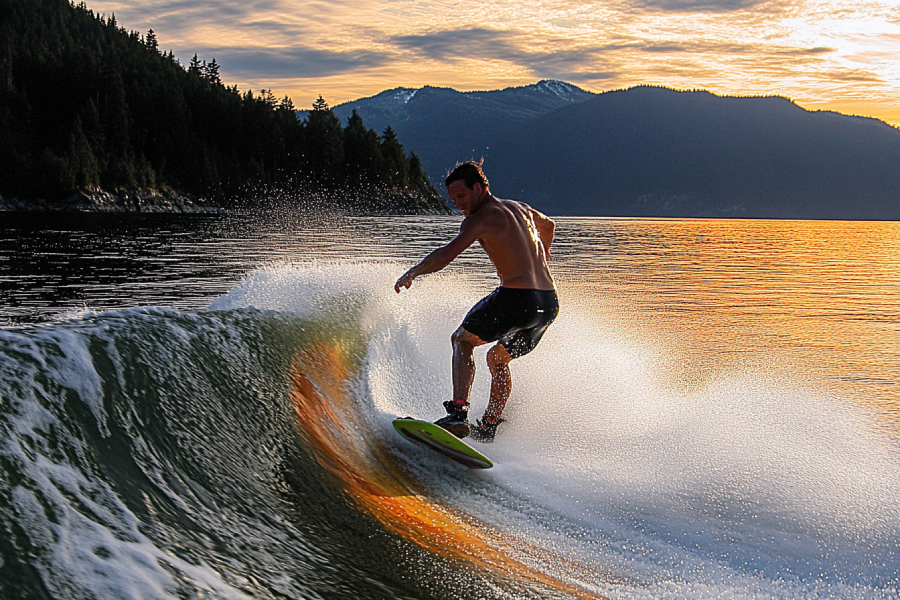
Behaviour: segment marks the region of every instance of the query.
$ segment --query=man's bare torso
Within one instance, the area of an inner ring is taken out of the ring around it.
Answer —
[[[492,196],[473,213],[465,218],[479,235],[478,240],[494,265],[503,287],[546,290],[554,290],[554,283],[546,262],[546,252],[534,220],[537,213],[524,204],[516,201],[498,199]]]

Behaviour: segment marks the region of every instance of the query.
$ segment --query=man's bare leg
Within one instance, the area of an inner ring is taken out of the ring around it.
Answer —
[[[454,399],[462,399],[468,402],[475,374],[475,364],[473,356],[474,347],[482,345],[486,343],[477,336],[467,331],[461,325],[451,336],[453,348],[452,375]]]
[[[485,413],[485,418],[488,423],[494,424],[498,422],[510,395],[512,385],[509,364],[513,359],[502,345],[498,344],[488,351],[487,360],[492,377],[489,403]]]

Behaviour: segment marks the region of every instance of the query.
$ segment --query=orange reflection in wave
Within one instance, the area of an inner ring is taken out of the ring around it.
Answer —
[[[338,346],[319,343],[298,354],[295,358],[291,374],[292,384],[291,401],[299,420],[299,433],[315,454],[317,461],[342,484],[345,491],[362,508],[373,516],[389,530],[439,556],[468,561],[497,575],[512,578],[526,584],[542,586],[580,598],[603,598],[531,568],[508,556],[511,549],[547,564],[566,565],[570,571],[584,571],[585,567],[479,523],[474,519],[433,502],[418,492],[413,476],[403,471],[388,451],[377,444],[365,444],[370,437],[363,424],[354,421],[355,407],[347,389],[349,375],[346,362]],[[614,576],[601,575],[602,581],[614,581]]]

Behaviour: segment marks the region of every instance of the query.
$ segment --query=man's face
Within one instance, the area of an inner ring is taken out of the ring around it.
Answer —
[[[471,212],[473,208],[477,208],[479,201],[483,195],[484,189],[480,183],[475,183],[472,188],[468,188],[463,180],[458,180],[451,183],[448,187],[448,194],[454,205],[462,214],[468,216]]]

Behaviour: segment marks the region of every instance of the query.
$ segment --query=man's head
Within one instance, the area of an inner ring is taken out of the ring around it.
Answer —
[[[462,214],[467,216],[477,211],[486,199],[490,197],[488,181],[481,168],[481,163],[470,162],[458,163],[445,180],[449,197],[454,205]]]
[[[476,183],[481,184],[485,191],[489,191],[489,182],[482,169],[484,158],[479,162],[469,161],[462,163],[457,163],[452,171],[446,177],[445,184],[448,189],[453,182],[458,181],[463,181],[468,189],[473,189]]]
[[[479,162],[470,161],[463,163],[457,163],[453,170],[447,176],[445,182],[450,197],[454,204],[465,216],[476,212],[486,198],[490,197],[489,182],[482,169],[483,159]]]

